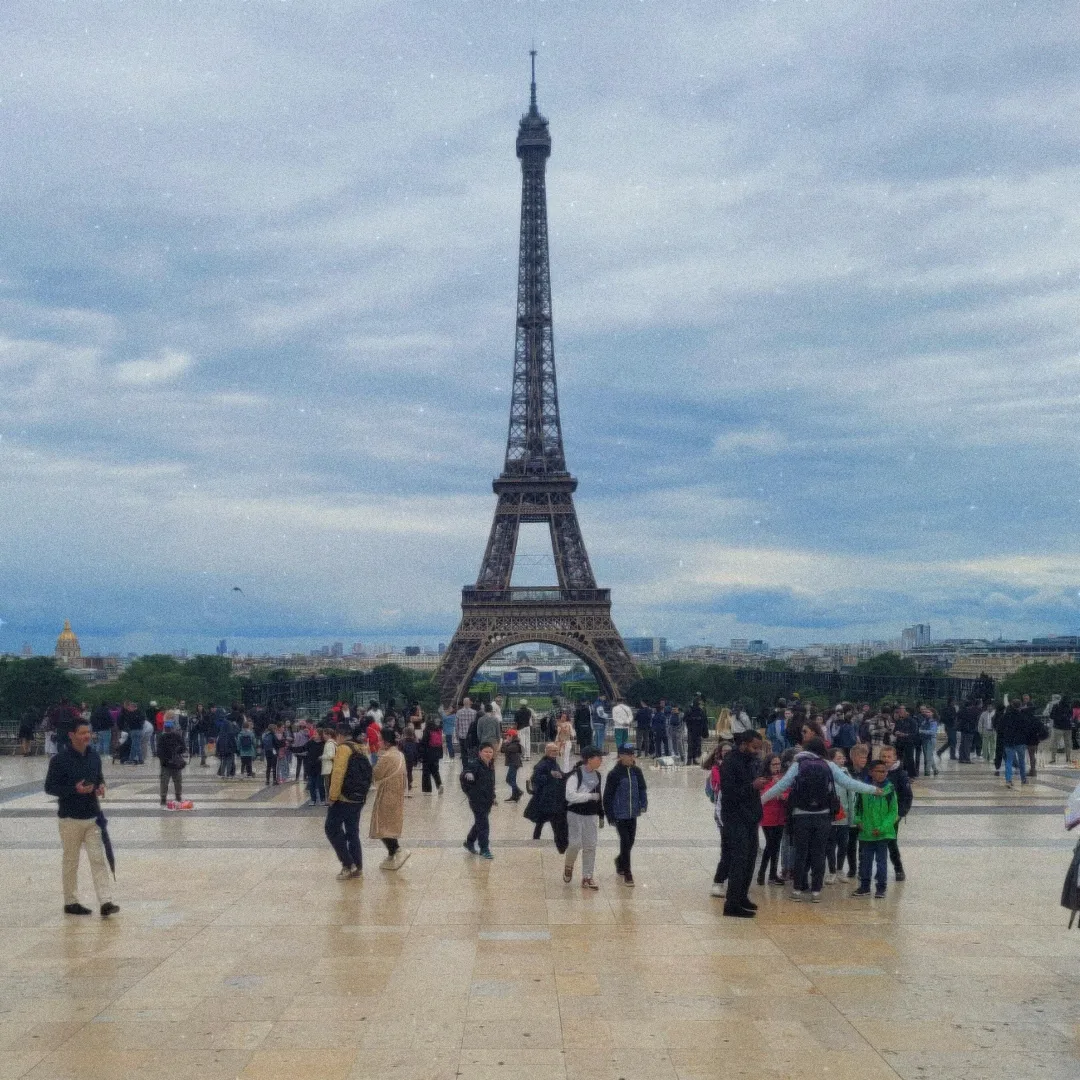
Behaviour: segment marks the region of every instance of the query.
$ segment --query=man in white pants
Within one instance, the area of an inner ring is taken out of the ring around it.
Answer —
[[[97,823],[99,808],[98,800],[105,794],[101,757],[89,746],[93,733],[88,722],[79,721],[70,735],[69,743],[50,762],[45,783],[45,792],[58,798],[59,829],[63,852],[62,871],[65,913],[71,915],[90,915],[92,910],[80,904],[77,893],[77,878],[81,851],[85,847],[89,860],[93,882],[102,917],[108,917],[120,910],[112,901],[108,869],[100,828]]]

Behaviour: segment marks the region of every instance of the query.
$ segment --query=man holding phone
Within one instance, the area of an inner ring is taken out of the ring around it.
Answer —
[[[92,910],[79,903],[77,892],[78,869],[82,848],[86,848],[101,916],[106,918],[120,910],[113,902],[109,885],[109,873],[100,829],[96,820],[99,813],[99,800],[105,792],[101,757],[90,745],[92,733],[89,722],[79,720],[71,733],[68,744],[55,755],[50,762],[45,782],[45,793],[58,798],[59,829],[63,852],[62,871],[65,913],[71,915],[90,915]]]

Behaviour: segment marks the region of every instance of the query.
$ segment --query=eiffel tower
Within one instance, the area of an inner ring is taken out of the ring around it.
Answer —
[[[455,707],[465,695],[476,670],[494,654],[513,645],[534,642],[553,644],[573,652],[589,666],[604,694],[613,699],[637,676],[636,668],[610,615],[610,590],[597,588],[572,499],[578,481],[566,469],[559,413],[553,348],[545,173],[551,146],[548,123],[537,108],[534,50],[529,110],[521,119],[515,148],[522,167],[522,186],[516,338],[509,429],[503,473],[492,483],[498,503],[476,585],[462,589],[462,618],[437,675],[441,701]],[[552,587],[511,587],[520,523],[548,524],[558,584]]]

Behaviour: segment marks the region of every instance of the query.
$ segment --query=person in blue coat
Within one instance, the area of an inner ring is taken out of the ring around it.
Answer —
[[[616,828],[620,842],[620,849],[615,861],[616,872],[624,885],[631,887],[635,885],[631,869],[631,852],[636,836],[637,817],[648,809],[647,788],[643,772],[636,764],[636,747],[625,743],[618,751],[618,760],[607,776],[602,799],[605,818]]]

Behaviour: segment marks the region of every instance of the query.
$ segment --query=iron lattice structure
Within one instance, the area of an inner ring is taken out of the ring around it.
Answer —
[[[490,656],[513,645],[538,641],[562,646],[580,657],[591,669],[605,694],[614,698],[636,675],[636,668],[610,616],[610,591],[597,587],[572,500],[578,481],[567,472],[560,422],[553,343],[545,175],[551,144],[547,121],[537,109],[534,54],[529,110],[521,119],[515,148],[523,170],[514,373],[504,471],[492,484],[498,503],[476,585],[462,589],[462,619],[438,673],[441,701],[451,707],[461,702],[476,671]],[[558,585],[550,588],[511,588],[520,525],[524,522],[548,524]]]

